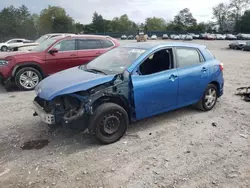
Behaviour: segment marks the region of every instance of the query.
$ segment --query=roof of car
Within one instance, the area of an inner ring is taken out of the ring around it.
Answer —
[[[168,47],[175,47],[179,46],[188,47],[192,47],[202,49],[206,48],[206,46],[198,44],[182,42],[170,42],[158,43],[148,42],[146,43],[132,43],[123,45],[122,47],[140,48],[143,49],[150,49],[152,48],[165,46]]]
[[[62,37],[65,38],[84,38],[82,37],[89,38],[112,38],[110,36],[100,35],[87,35],[89,34],[81,35],[76,35],[72,34],[74,35],[64,36]]]

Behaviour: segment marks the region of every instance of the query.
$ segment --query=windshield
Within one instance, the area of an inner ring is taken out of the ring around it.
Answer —
[[[93,60],[89,63],[87,65],[81,66],[82,69],[87,70],[99,70],[99,72],[102,72],[106,74],[114,74],[121,73],[130,65],[141,55],[147,50],[142,49],[138,49],[122,47],[118,47],[118,48],[113,49],[102,55]]]
[[[49,38],[49,35],[44,35],[42,36],[38,39],[34,42],[36,43],[41,43],[45,41]]]
[[[56,40],[56,38],[53,38],[49,39],[41,43],[36,47],[33,49],[31,50],[34,51],[38,52],[46,50],[47,48],[53,44]]]

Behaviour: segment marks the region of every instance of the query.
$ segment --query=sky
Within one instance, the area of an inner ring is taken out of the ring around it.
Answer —
[[[41,10],[49,5],[53,5],[60,6],[66,9],[67,13],[75,20],[83,24],[87,24],[91,22],[93,14],[95,11],[100,14],[106,19],[111,19],[114,17],[118,17],[123,14],[127,14],[131,20],[137,23],[143,23],[147,17],[161,17],[168,21],[173,20],[173,17],[178,14],[179,11],[185,8],[189,8],[191,12],[198,22],[211,20],[213,16],[212,15],[212,7],[222,2],[226,3],[230,0],[7,0],[0,0],[0,9],[10,5],[19,6],[23,4],[27,6],[32,13],[39,13]]]

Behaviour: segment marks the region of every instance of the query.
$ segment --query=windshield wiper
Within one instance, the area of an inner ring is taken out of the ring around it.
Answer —
[[[106,73],[100,70],[96,69],[87,69],[86,67],[85,71],[87,71],[97,73],[101,73],[105,75],[108,75]]]

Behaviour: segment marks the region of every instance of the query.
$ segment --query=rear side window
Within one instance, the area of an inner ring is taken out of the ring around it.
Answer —
[[[201,62],[201,58],[199,53],[196,49],[190,48],[178,48],[176,49],[178,62],[178,67],[185,67],[193,65],[198,64]]]
[[[100,40],[94,39],[78,39],[78,50],[82,50],[95,49],[99,49],[103,48]]]
[[[109,40],[101,40],[101,41],[103,48],[109,48],[115,45]]]

